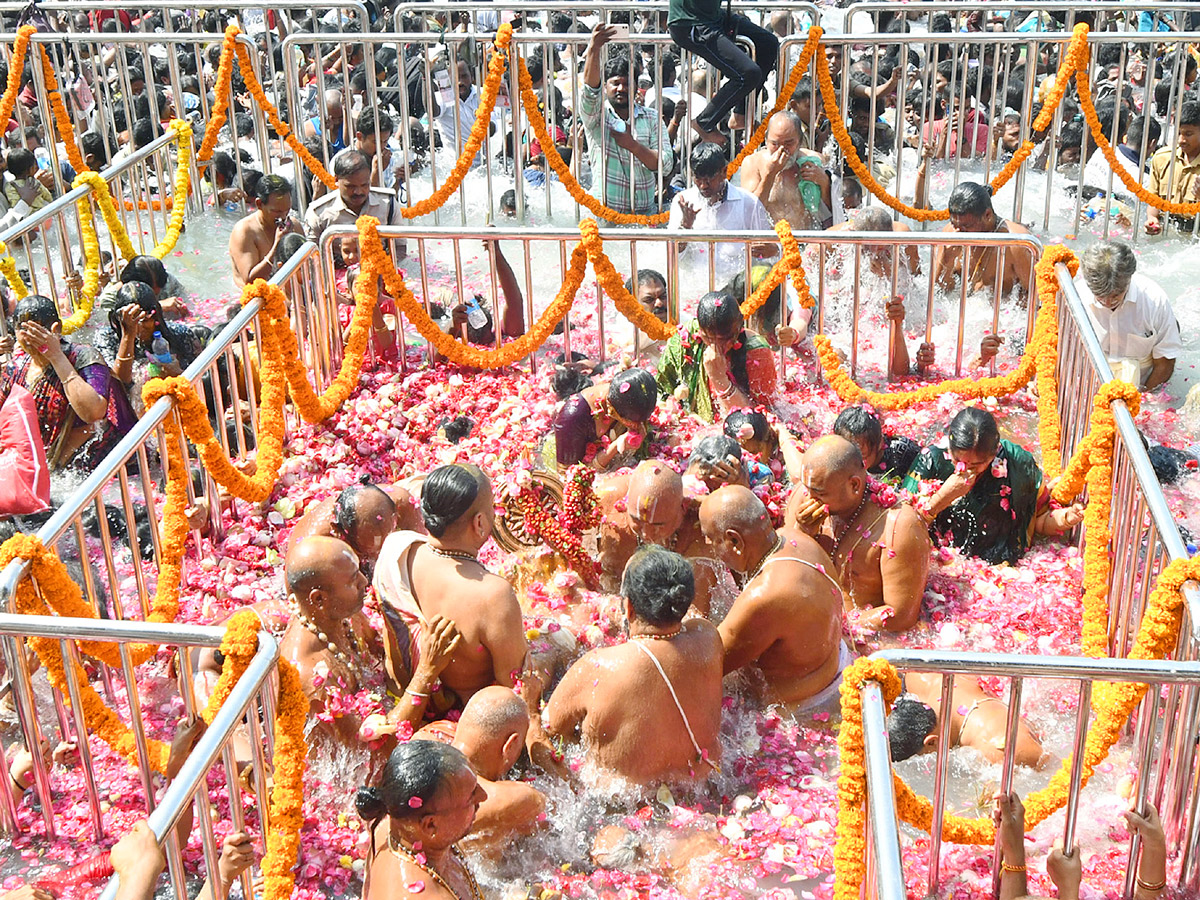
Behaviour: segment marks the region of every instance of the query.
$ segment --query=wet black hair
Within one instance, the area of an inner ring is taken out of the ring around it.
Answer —
[[[734,462],[745,474],[745,466],[742,456],[742,448],[738,442],[724,433],[710,435],[700,440],[694,447],[688,461],[688,467],[699,464],[705,468],[710,468],[722,462]]]
[[[951,421],[948,430],[950,448],[956,450],[974,450],[986,453],[994,453],[998,447],[1000,438],[997,423],[991,413],[976,407],[967,407],[960,411]]]
[[[464,754],[454,746],[431,740],[413,740],[399,744],[388,758],[378,785],[361,787],[356,793],[355,806],[359,817],[372,825],[372,830],[384,816],[396,819],[416,819],[423,815],[424,807],[432,801],[448,779],[470,765]]]
[[[1195,461],[1195,457],[1185,451],[1163,445],[1156,445],[1147,449],[1147,454],[1158,479],[1162,484],[1174,484],[1188,471],[1186,463]]]
[[[81,147],[84,155],[91,155],[97,157],[103,164],[107,164],[109,159],[106,142],[104,136],[98,132],[94,131],[88,131],[83,134],[80,140]]]
[[[990,186],[972,182],[962,182],[953,189],[948,199],[947,207],[950,214],[957,215],[965,215],[982,216],[992,210],[992,196]]]
[[[120,274],[119,279],[124,285],[135,281],[147,284],[157,292],[167,284],[168,276],[164,265],[158,258],[148,255],[138,255],[128,262]]]
[[[32,321],[47,329],[51,329],[56,324],[61,324],[61,315],[55,301],[47,296],[36,294],[31,294],[20,300],[16,305],[13,316],[13,328],[18,327],[26,322]]]
[[[292,196],[292,185],[286,178],[272,173],[261,177],[257,182],[254,192],[255,199],[265,205],[272,196],[283,195]]]
[[[16,147],[8,152],[6,159],[7,168],[14,178],[24,178],[36,173],[37,163],[36,158],[33,152],[23,147]]]
[[[630,368],[619,372],[612,380],[607,391],[607,398],[614,411],[624,419],[639,423],[648,420],[656,408],[658,396],[657,384],[653,376],[646,369]]]
[[[459,464],[436,467],[427,477],[422,487],[422,498],[421,507],[423,520],[429,533],[435,537],[441,537],[454,524],[471,509],[479,495],[483,475],[477,468]]]
[[[768,440],[772,432],[769,421],[763,413],[749,409],[739,409],[731,411],[725,419],[723,425],[724,435],[738,442],[740,447],[739,433],[743,426],[749,424],[753,430],[753,439],[760,441]]]
[[[865,440],[872,447],[878,447],[883,441],[882,425],[878,417],[872,412],[861,406],[851,406],[842,410],[834,421],[833,428],[834,433],[852,442],[860,438]]]
[[[914,698],[903,696],[897,699],[887,720],[887,729],[892,761],[899,762],[909,758],[920,752],[924,745],[925,738],[933,731],[937,723],[936,714],[932,708]]]
[[[346,487],[336,498],[333,509],[333,522],[347,539],[353,544],[359,523],[358,517],[359,497],[369,493],[381,495],[385,508],[389,508],[395,513],[395,504],[391,497],[378,486],[370,484]]]
[[[621,595],[629,600],[632,610],[638,619],[656,627],[675,625],[682,621],[693,601],[695,592],[694,572],[689,561],[679,554],[659,547],[649,546],[639,550],[631,557],[624,570],[621,586]]]
[[[696,320],[701,329],[722,338],[734,338],[740,334],[740,345],[729,350],[727,356],[733,383],[744,393],[749,393],[749,381],[747,367],[747,357],[748,351],[743,319],[740,309],[739,300],[725,290],[710,292],[701,297],[697,307]]]
[[[581,392],[594,384],[593,380],[585,374],[575,369],[563,366],[558,366],[551,377],[551,386],[558,400],[563,401],[576,394]]]
[[[709,178],[714,176],[725,169],[727,162],[724,150],[714,142],[700,142],[693,147],[689,159],[689,170],[693,177]]]
[[[444,419],[440,427],[447,440],[452,444],[457,444],[471,434],[475,424],[468,416],[458,416],[452,419]]]
[[[302,247],[306,240],[303,235],[294,232],[283,236],[277,245],[273,262],[277,267],[281,266]]]

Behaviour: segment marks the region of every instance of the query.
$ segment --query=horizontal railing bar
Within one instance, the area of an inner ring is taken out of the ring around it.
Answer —
[[[1020,654],[940,651],[934,650],[891,649],[875,652],[870,658],[884,660],[905,671],[1051,678],[1084,679],[1154,683],[1200,684],[1200,662],[1192,661],[1046,656]]]
[[[73,617],[0,613],[0,635],[98,641],[116,643],[149,643],[188,646],[219,647],[226,629],[216,626],[205,626],[177,623],[154,623],[132,620],[92,619]]]

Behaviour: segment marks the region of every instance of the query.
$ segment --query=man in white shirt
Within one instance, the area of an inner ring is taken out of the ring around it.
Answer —
[[[469,140],[481,101],[481,95],[474,81],[470,66],[463,60],[457,60],[458,84],[458,103],[454,102],[452,89],[448,84],[445,90],[439,88],[434,95],[434,121],[443,145],[458,157]],[[477,153],[472,163],[472,167],[478,166],[482,160],[481,154]],[[489,135],[495,131],[495,125],[493,121],[489,125]]]
[[[1164,384],[1172,377],[1176,359],[1182,349],[1179,327],[1167,296],[1161,287],[1147,277],[1136,273],[1137,261],[1130,245],[1122,241],[1110,240],[1091,245],[1080,257],[1080,270],[1075,279],[1075,285],[1116,377],[1138,384],[1142,390],[1151,390]]]
[[[693,185],[676,195],[671,205],[668,228],[672,230],[729,231],[773,231],[772,221],[761,201],[753,194],[729,183],[726,174],[727,161],[723,149],[715,143],[701,142],[693,148],[688,162]],[[715,272],[717,283],[723,283],[734,272],[745,269],[745,252],[742,245],[734,242],[715,244]],[[770,256],[778,253],[775,244],[757,244],[750,247],[754,256]]]

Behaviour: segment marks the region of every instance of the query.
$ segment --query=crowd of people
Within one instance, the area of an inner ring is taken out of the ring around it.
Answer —
[[[502,855],[515,839],[544,829],[554,786],[650,795],[663,783],[701,796],[722,774],[722,711],[730,695],[797,714],[833,708],[844,668],[863,650],[918,626],[939,546],[994,564],[1018,564],[1036,540],[1066,534],[1082,522],[1083,506],[1054,504],[1039,461],[979,405],[956,408],[938,438],[896,435],[869,405],[846,406],[826,433],[800,433],[781,420],[778,354],[809,340],[814,315],[784,286],[747,320],[740,306],[778,257],[777,243],[722,246],[711,263],[719,288],[695,298],[694,316],[681,316],[657,270],[631,272],[626,288],[655,319],[681,326],[667,341],[640,344],[639,366],[561,359],[551,382],[560,402],[532,464],[559,477],[578,464],[596,470],[596,564],[618,640],[586,651],[532,647],[515,586],[479,561],[504,503],[487,472],[471,462],[443,465],[398,484],[356,484],[304,509],[281,550],[284,595],[252,606],[298,671],[310,707],[313,748],[370,745],[375,764],[353,803],[371,833],[364,899],[481,897],[469,858]],[[786,11],[760,26],[710,0],[672,0],[669,12],[630,15],[589,28],[553,12],[545,28],[581,39],[526,60],[558,152],[592,193],[619,213],[669,213],[665,234],[687,253],[690,232],[766,232],[782,220],[798,231],[906,231],[870,200],[833,139],[810,77],[804,77],[733,184],[726,164],[755,124],[743,105],[770,84],[781,44],[799,25]],[[433,149],[463,147],[476,115],[484,53],[446,51],[427,86],[404,53],[374,52],[379,97],[369,97],[361,44],[315,44],[293,121],[313,154],[328,160],[334,186],[255,155],[258,136],[236,72],[231,132],[206,172],[218,204],[247,204],[229,237],[229,262],[237,287],[271,276],[306,241],[366,214],[399,226],[407,180]],[[10,305],[0,397],[39,427],[19,444],[28,513],[46,509],[48,472],[93,471],[135,424],[146,379],[180,374],[201,355],[213,331],[190,317],[183,288],[155,257],[136,256],[98,297],[99,319],[85,339],[64,336],[58,299],[35,294]],[[899,45],[878,57],[827,49],[828,67],[847,88],[846,127],[882,182],[905,148],[922,155],[914,204],[927,207],[929,170],[936,159],[1008,158],[1021,143],[1027,95],[1042,97],[1058,59],[975,58],[948,45],[932,56],[901,59]],[[1171,303],[1123,240],[1102,240],[1084,250],[1075,286],[1116,374],[1148,391],[1168,383],[1183,347]],[[1200,101],[1184,101],[1171,135],[1142,95],[1192,91],[1196,65],[1159,54],[1117,72],[1101,53],[1102,121],[1121,130],[1120,161],[1158,193],[1175,201],[1199,198]],[[1002,759],[1009,711],[1001,699],[961,679],[945,710],[939,678],[910,674],[888,725],[895,760],[936,748],[948,714],[950,743]],[[171,71],[126,71],[109,113],[115,133],[81,129],[80,148],[96,166],[143,145],[175,114],[203,125],[217,58],[184,65],[184,89],[173,97]],[[477,345],[525,334],[527,300],[497,240],[483,241],[501,303],[490,312],[482,297],[429,297],[438,327]],[[930,276],[941,289],[1028,293],[1034,261],[1019,253],[946,247],[932,255]],[[39,138],[36,105],[21,102],[9,129],[41,152],[10,148],[0,210],[17,222],[62,189]],[[988,187],[964,177],[949,194],[947,233],[1030,233],[995,211]],[[1037,136],[1042,165],[1084,164],[1084,188],[1108,191],[1107,161],[1069,115],[1059,134]],[[903,297],[882,304],[889,326],[887,380],[927,377],[936,361],[931,342],[908,348]],[[151,889],[163,859],[141,828],[112,851],[126,900]],[[238,430],[258,384],[250,358],[203,384]],[[1005,897],[1024,893],[1019,800],[998,798]],[[362,252],[356,236],[333,244],[338,326],[348,330]],[[372,322],[372,357],[388,367],[402,351],[394,300],[382,294]],[[554,177],[536,140],[509,133],[502,156],[519,159],[530,187]],[[1156,897],[1158,820],[1152,809],[1129,820],[1147,842],[1138,887]],[[210,897],[223,896],[252,858],[246,834],[231,834]],[[682,441],[654,423],[669,402],[699,430],[684,459],[661,451]],[[341,708],[337,696],[376,687],[393,699],[375,720]],[[457,16],[415,17],[398,8],[379,11],[378,28],[455,28]],[[873,272],[921,268],[914,246],[864,251]],[[1018,764],[1042,769],[1053,759],[1024,719],[1016,734]],[[192,690],[203,705],[222,669],[218,652],[196,653]],[[696,64],[637,45],[638,30],[665,29]],[[554,82],[567,69],[580,75],[576,109]],[[29,786],[28,752],[9,771],[18,799]],[[136,26],[132,19],[91,14],[101,34]],[[979,366],[995,358],[1003,337],[990,334],[979,347]],[[474,423],[453,421],[440,434],[451,444]],[[345,79],[349,95],[315,77],[317,69]],[[1071,864],[1051,857],[1065,897]],[[907,18],[893,13],[879,26],[902,35]],[[1164,217],[1148,210],[1145,230],[1162,231]],[[1138,200],[1113,191],[1127,217]],[[405,259],[405,241],[390,242],[393,261]],[[216,34],[221,22],[205,13],[199,24]],[[313,34],[339,30],[313,16]]]

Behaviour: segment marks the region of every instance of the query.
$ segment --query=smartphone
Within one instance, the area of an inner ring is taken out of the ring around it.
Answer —
[[[630,38],[630,27],[626,24],[619,24],[610,26],[613,30],[613,34],[611,38],[612,41],[627,42]]]

